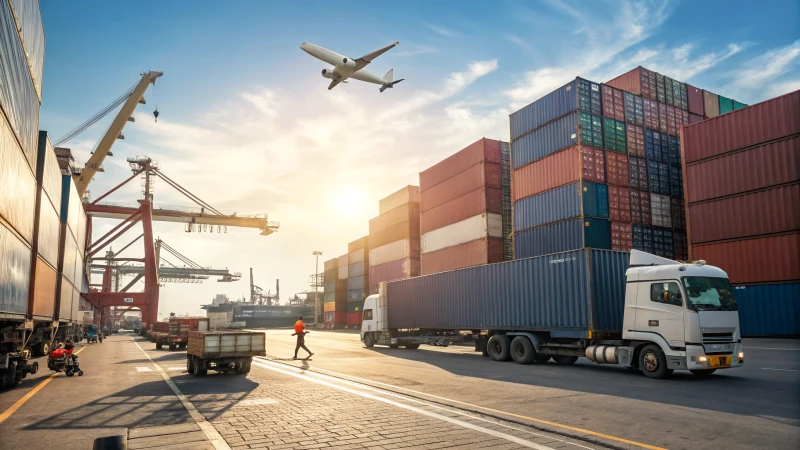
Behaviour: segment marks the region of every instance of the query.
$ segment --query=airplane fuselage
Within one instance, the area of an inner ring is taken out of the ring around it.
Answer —
[[[323,69],[322,74],[323,77],[335,80],[344,81],[351,77],[363,81],[381,85],[386,83],[385,79],[364,69],[357,69],[355,60],[351,58],[337,53],[325,48],[309,43],[303,43],[300,48],[318,59],[331,63],[337,62],[332,68]]]

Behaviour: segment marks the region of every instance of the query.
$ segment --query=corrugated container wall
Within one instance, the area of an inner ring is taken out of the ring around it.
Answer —
[[[407,203],[420,203],[420,187],[409,185],[384,198],[379,200],[379,214],[384,214],[398,207]]]
[[[449,247],[436,251],[425,253],[421,255],[421,275],[440,272],[462,268],[499,262],[504,261],[504,243],[502,238],[495,238],[489,237]]]
[[[557,119],[538,129],[511,142],[512,167],[516,169],[564,149],[579,144],[603,149],[603,125],[602,116],[594,115],[584,112],[574,112]]]
[[[484,162],[501,164],[501,148],[500,141],[484,138],[477,141],[420,173],[420,192],[423,192],[433,187],[446,180],[450,179],[472,167]]]
[[[420,275],[420,263],[419,259],[406,258],[370,267],[369,270],[370,294],[377,293],[377,287],[380,282],[390,281],[418,276]]]
[[[795,338],[800,337],[800,283],[784,283],[778,284],[744,285],[734,287],[734,295],[737,303],[742,337],[784,337]]]
[[[563,186],[537,195],[531,196],[515,202],[514,223],[514,231],[520,231],[550,223],[581,216],[601,218],[608,218],[609,214],[608,207],[608,190],[606,185],[588,182],[584,181]]]
[[[0,266],[0,313],[18,315],[24,318],[28,311],[28,304],[31,262],[31,248],[16,236],[0,222],[0,254],[3,258],[3,262]]]
[[[338,258],[333,258],[324,262],[324,271],[327,272],[336,269],[338,269]]]
[[[17,25],[22,36],[22,45],[26,55],[26,59],[29,67],[31,77],[38,96],[41,103],[43,74],[45,50],[45,38],[39,1],[37,0],[11,0],[11,5],[17,20]]]
[[[502,216],[498,214],[489,214],[483,213],[475,216],[429,232],[422,235],[421,251],[423,255],[426,253],[437,251],[449,247],[488,237],[502,238]]]
[[[484,212],[503,214],[503,190],[496,188],[480,188],[472,191],[448,202],[423,212],[420,217],[421,233],[425,233],[460,221]],[[398,235],[398,239],[410,237]]]
[[[603,219],[579,218],[554,223],[515,233],[514,244],[514,254],[517,259],[568,251],[582,248],[611,249],[610,229],[609,222]]]
[[[338,267],[338,280],[344,280],[348,278],[348,253],[339,257]]]
[[[58,276],[55,270],[42,259],[37,257],[36,264],[36,273],[32,296],[32,305],[30,314],[39,319],[52,320],[55,312],[55,299],[57,291],[56,286]]]
[[[474,190],[482,188],[494,188],[498,189],[502,188],[502,166],[498,163],[481,162],[434,186],[429,189],[423,190],[421,194],[421,211],[426,211],[456,199]]]
[[[12,130],[2,114],[0,114],[0,193],[0,214],[29,245],[33,240],[36,197],[36,183],[34,171],[28,164],[24,155]],[[34,152],[34,162],[36,154]],[[4,7],[0,6],[0,10]]]
[[[398,260],[410,258],[416,258],[420,253],[420,241],[417,239],[406,239],[390,243],[383,246],[371,248],[369,255],[369,261],[370,267],[376,266]]]
[[[367,249],[368,251],[369,245],[369,235],[363,237],[348,243],[348,253],[352,253],[358,250],[363,249]],[[351,264],[357,262],[351,259],[349,262]]]
[[[768,282],[787,282],[800,280],[800,233],[791,233],[782,235],[707,244],[691,244],[691,258],[695,260],[704,259],[708,264],[720,267],[726,271],[732,283],[742,284]]]
[[[513,171],[512,180],[512,199],[516,201],[561,186],[582,180],[605,183],[606,159],[604,150],[583,146],[574,146],[563,151],[553,154]]]
[[[598,116],[602,115],[601,96],[600,84],[579,78],[577,78],[567,84],[514,113],[510,114],[511,140],[515,140],[528,133],[537,129],[550,122],[571,112],[580,110]]]

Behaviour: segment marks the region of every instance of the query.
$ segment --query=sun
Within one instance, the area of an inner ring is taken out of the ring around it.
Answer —
[[[333,199],[332,203],[334,206],[337,214],[344,217],[352,217],[356,215],[359,215],[365,211],[366,207],[366,196],[363,190],[353,186],[347,186],[340,189],[333,191]]]

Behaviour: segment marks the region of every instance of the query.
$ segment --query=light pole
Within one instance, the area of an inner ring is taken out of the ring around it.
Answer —
[[[318,293],[319,280],[318,263],[318,259],[321,254],[322,256],[322,251],[313,251],[313,256],[314,254],[316,260],[315,265],[314,279],[315,295],[315,328],[318,328],[318,321],[320,314],[320,303]]]

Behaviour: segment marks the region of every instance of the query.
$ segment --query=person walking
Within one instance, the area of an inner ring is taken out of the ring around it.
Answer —
[[[302,318],[304,317],[300,316],[294,326],[295,333],[291,336],[297,336],[297,341],[296,345],[295,352],[293,359],[298,359],[297,354],[300,348],[303,348],[310,355],[305,359],[309,359],[313,354],[305,345],[304,340],[304,336],[308,333],[305,329],[305,325],[303,322]]]

